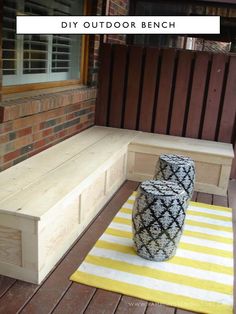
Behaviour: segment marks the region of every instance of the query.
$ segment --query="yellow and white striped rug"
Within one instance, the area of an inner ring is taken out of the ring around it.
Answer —
[[[159,303],[203,313],[224,314],[233,313],[233,247],[232,212],[230,208],[207,205],[201,203],[191,202],[187,212],[185,228],[175,257],[165,262],[152,262],[137,256],[133,248],[131,224],[131,212],[135,197],[135,191],[120,210],[104,233],[100,238],[76,272],[72,275],[70,279],[77,282]]]

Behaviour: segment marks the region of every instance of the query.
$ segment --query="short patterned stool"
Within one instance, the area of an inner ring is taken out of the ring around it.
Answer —
[[[195,174],[195,166],[194,162],[191,158],[179,155],[169,154],[164,154],[159,156],[160,157],[157,163],[156,168],[154,179],[159,180],[164,180],[177,182],[186,192],[188,195],[189,199],[191,199],[194,190]]]
[[[132,225],[134,246],[138,255],[146,259],[156,261],[162,261],[167,260],[174,256],[182,233],[185,219],[185,214],[188,198],[186,193],[177,183],[173,182],[154,180],[148,180],[141,183],[134,205],[132,216]]]

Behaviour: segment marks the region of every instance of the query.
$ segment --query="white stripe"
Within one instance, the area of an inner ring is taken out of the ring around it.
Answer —
[[[189,225],[186,223],[184,227],[184,230],[192,231],[194,232],[198,232],[210,235],[219,236],[231,239],[233,239],[233,234],[234,233],[220,230],[215,230],[203,227]]]
[[[230,212],[223,211],[211,209],[209,208],[193,206],[194,205],[189,205],[188,210],[191,210],[195,212],[202,213],[206,213],[213,214],[224,217],[232,217],[232,213]],[[125,204],[124,202],[123,208],[133,209],[133,204],[130,204],[126,202]],[[221,222],[220,218],[218,219],[216,218],[217,222],[219,219]],[[216,220],[214,218],[210,218],[208,219],[212,219]],[[132,199],[133,200],[135,200],[134,196]],[[191,214],[188,214],[188,218],[190,215]],[[131,200],[130,198],[129,200]]]
[[[209,255],[205,253],[202,253],[190,251],[184,249],[178,248],[176,252],[176,256],[188,259],[210,263],[233,268],[233,258]],[[107,234],[103,234],[100,238],[100,240],[106,241],[112,243],[118,244],[126,246],[133,247],[133,240],[129,238],[125,238],[117,236]],[[169,261],[173,261],[174,257],[172,260]]]
[[[221,211],[217,209],[217,210],[212,209],[203,207],[200,207],[189,205],[188,210],[191,210],[195,212],[204,213],[214,214],[219,216],[226,217],[232,217],[232,213],[231,212]]]
[[[222,303],[228,305],[232,305],[233,301],[233,297],[222,293],[214,292],[179,284],[174,283],[166,282],[165,281],[139,275],[129,274],[131,273],[116,270],[96,265],[91,264],[84,261],[80,267],[79,266],[79,271],[106,278],[139,286],[146,288],[152,289],[158,291],[162,291],[167,293],[171,293],[201,300],[212,302]]]
[[[132,232],[132,229],[130,225],[123,224],[114,222],[112,222],[109,226],[109,228],[113,228],[121,231]]]
[[[198,222],[202,222],[214,225],[228,227],[232,227],[232,222],[228,222],[220,220],[204,217],[198,216],[194,216],[190,214],[189,213],[186,217],[186,220],[196,221]]]
[[[181,243],[186,243],[193,244],[201,246],[206,247],[217,249],[220,249],[232,252],[232,245],[228,244],[221,243],[214,241],[204,239],[204,241],[201,239],[183,235],[181,237]],[[119,223],[112,222],[110,225],[110,227],[115,229],[118,230],[129,232],[131,233],[132,231],[132,227],[128,225]]]
[[[131,195],[128,200],[135,200],[137,198],[133,195]]]
[[[146,260],[136,255],[127,254],[107,249],[103,249],[94,247],[90,252],[89,255],[97,256],[112,259],[118,261],[140,266],[151,269],[159,270],[174,274],[187,276],[200,279],[208,280],[228,285],[233,286],[233,276],[225,274],[209,271],[197,269],[189,266],[183,266],[175,264],[172,264],[168,262],[164,263],[159,263]]]
[[[121,207],[125,208],[130,209],[132,210],[133,208],[133,204],[126,203]]]
[[[220,236],[228,238],[233,239],[233,235],[232,232],[229,231],[215,230],[204,227],[201,227],[189,225],[188,224],[186,221],[184,228],[185,230],[194,231],[202,233],[211,235]],[[130,220],[131,220],[132,215],[127,213],[119,212],[118,212],[116,216],[117,217],[124,218]]]
[[[232,252],[232,245],[228,244],[221,243],[214,241],[204,239],[204,241],[201,239],[193,237],[182,235],[181,238],[181,243],[186,243],[198,245],[211,248],[220,249]],[[129,225],[113,222],[112,222],[109,227],[114,228],[114,229],[128,232],[132,233],[132,227]]]
[[[232,245],[230,244],[221,243],[214,241],[205,239],[201,239],[189,236],[185,236],[184,233],[181,237],[181,243],[187,243],[202,246],[217,249],[223,250],[231,252],[232,250]]]
[[[126,246],[133,247],[133,240],[128,238],[125,238],[104,233],[99,239],[100,240],[108,242],[122,245]]]
[[[192,251],[178,248],[175,256],[181,257],[187,259],[204,262],[220,265],[233,268],[233,258],[224,257],[202,253]]]
[[[186,259],[190,259],[196,261],[200,261],[229,267],[233,267],[233,258],[223,257],[214,255],[210,255],[205,253],[194,252],[189,250],[185,250],[180,248],[178,248],[176,252],[176,257],[181,257]],[[110,242],[133,247],[133,244],[132,239],[115,236],[111,236],[108,242]],[[105,234],[99,239],[103,240],[104,238],[104,241],[108,235],[106,234]],[[118,224],[111,223],[115,225],[112,226],[112,228],[120,230],[118,229],[120,228],[116,228]]]
[[[132,215],[127,213],[120,212],[119,211],[115,217],[118,217],[127,219],[131,220]]]

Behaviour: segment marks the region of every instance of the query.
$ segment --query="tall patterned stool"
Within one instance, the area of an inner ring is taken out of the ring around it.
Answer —
[[[194,191],[195,173],[195,166],[194,162],[191,158],[179,155],[169,154],[164,154],[159,156],[160,157],[157,163],[155,172],[154,179],[159,180],[165,180],[177,182],[186,192],[190,200]]]
[[[156,261],[164,261],[169,259],[174,256],[182,233],[185,219],[185,214],[188,198],[186,193],[177,183],[173,182],[154,180],[148,180],[141,183],[134,205],[132,216],[132,226],[134,246],[138,255],[146,259]]]

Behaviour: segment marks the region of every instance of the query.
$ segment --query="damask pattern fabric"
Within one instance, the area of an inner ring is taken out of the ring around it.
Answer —
[[[133,238],[136,250],[138,255],[149,260],[162,261],[166,260],[174,256],[183,230],[188,197],[186,193],[177,183],[173,182],[153,180],[149,180],[141,183],[139,188],[132,215]]]
[[[195,166],[194,162],[191,158],[184,156],[172,154],[164,154],[159,156],[160,157],[157,163],[154,178],[156,180],[164,180],[177,182],[186,192],[188,195],[189,199],[191,199],[193,193],[195,180]]]

